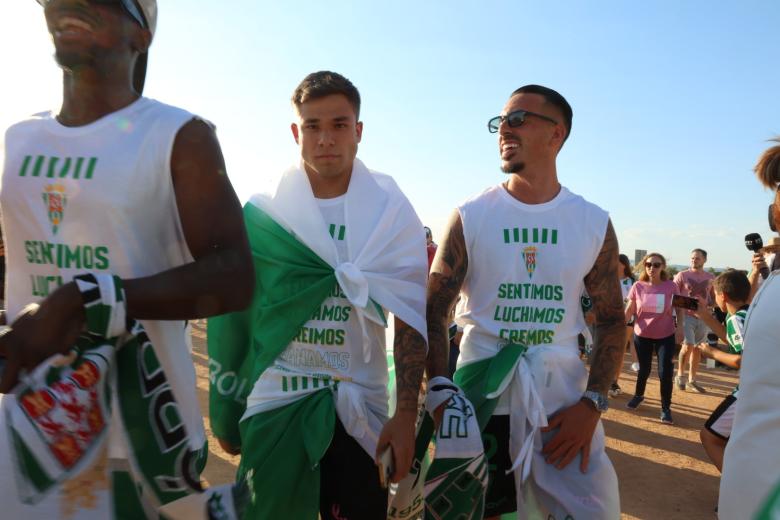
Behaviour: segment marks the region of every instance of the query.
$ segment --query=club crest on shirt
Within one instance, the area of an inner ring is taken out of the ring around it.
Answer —
[[[48,217],[52,225],[52,231],[55,236],[64,217],[64,210],[67,203],[67,198],[64,185],[59,184],[50,184],[45,187],[42,196],[48,213]]]
[[[533,246],[528,246],[523,249],[522,255],[525,263],[526,270],[531,278],[536,268],[537,248]]]

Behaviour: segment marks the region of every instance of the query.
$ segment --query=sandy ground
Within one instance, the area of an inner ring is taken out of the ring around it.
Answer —
[[[645,402],[635,411],[626,410],[625,404],[633,393],[636,376],[630,370],[627,356],[620,383],[625,394],[611,400],[611,408],[603,417],[607,438],[608,454],[616,469],[620,484],[622,519],[684,519],[688,520],[715,519],[714,509],[717,504],[719,473],[710,462],[699,441],[699,432],[710,413],[737,383],[736,372],[720,369],[708,369],[702,364],[698,379],[709,391],[705,394],[675,391],[672,408],[675,425],[665,425],[659,421],[660,408],[658,379],[655,367],[647,386]],[[210,454],[204,477],[213,485],[232,481],[239,459],[226,454],[211,436],[208,418],[208,362],[205,343],[205,322],[195,322],[193,329],[193,357],[198,377],[198,392],[209,437]]]

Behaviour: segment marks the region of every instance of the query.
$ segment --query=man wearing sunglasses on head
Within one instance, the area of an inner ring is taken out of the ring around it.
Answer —
[[[198,491],[207,449],[190,354],[187,321],[243,308],[250,302],[254,277],[240,205],[225,172],[225,166],[213,125],[188,112],[142,96],[148,51],[157,23],[156,0],[40,0],[64,80],[61,110],[37,114],[11,127],[5,135],[5,159],[0,197],[8,269],[7,302],[9,329],[0,338],[0,356],[4,365],[0,380],[0,496],[3,518],[157,518],[157,506]],[[37,302],[34,313],[24,307]]]
[[[508,179],[467,201],[454,212],[431,270],[428,293],[429,344],[433,349],[447,340],[448,310],[461,292],[456,318],[464,331],[455,379],[476,408],[491,466],[486,518],[517,510],[520,518],[619,518],[619,501],[616,474],[606,455],[600,416],[607,408],[607,394],[621,356],[625,338],[621,292],[618,282],[618,242],[607,213],[560,185],[555,160],[571,130],[572,109],[563,97],[553,89],[529,84],[514,91],[501,114],[488,122],[489,132],[497,134],[502,169]],[[589,377],[578,355],[577,335],[585,326],[579,298],[585,288],[591,297],[596,318],[596,344]]]

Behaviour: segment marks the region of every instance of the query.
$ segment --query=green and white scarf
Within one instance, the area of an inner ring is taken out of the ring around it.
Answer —
[[[112,396],[116,397],[118,423],[126,443],[131,471],[147,518],[157,518],[157,507],[203,490],[200,483],[200,473],[205,465],[207,446],[193,447],[178,410],[175,397],[158,360],[153,346],[140,323],[125,316],[124,294],[120,279],[106,274],[86,274],[73,278],[81,292],[86,315],[87,333],[81,336],[72,350],[72,360],[60,365],[42,365],[23,380],[14,391],[17,397],[16,404],[6,409],[6,422],[11,440],[20,498],[24,503],[33,504],[93,462],[106,443],[112,415]]]
[[[388,519],[467,520],[478,520],[483,518],[488,478],[487,462],[474,408],[459,387],[445,377],[435,377],[428,382],[428,392],[422,415],[418,423],[414,459],[410,472],[394,489],[389,500]],[[437,408],[447,402],[439,429],[434,432],[434,422],[432,416]],[[435,453],[433,461],[429,461],[428,446],[435,432]]]

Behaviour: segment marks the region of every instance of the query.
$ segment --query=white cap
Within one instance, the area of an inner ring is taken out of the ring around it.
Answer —
[[[157,22],[157,4],[156,0],[122,0],[122,2],[130,2],[136,4],[136,6],[140,8],[144,17],[153,36],[155,34]],[[40,5],[45,7],[48,0],[36,0]]]
[[[153,37],[156,31],[157,19],[157,13],[158,13],[156,0],[136,0],[141,9],[146,20],[149,26],[149,29]]]

